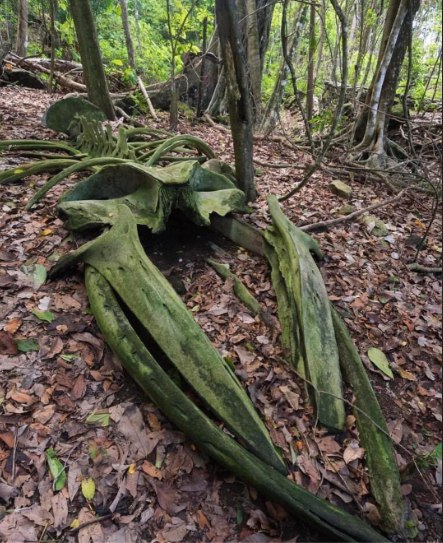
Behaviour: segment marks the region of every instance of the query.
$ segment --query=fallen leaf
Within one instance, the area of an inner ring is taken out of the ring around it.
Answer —
[[[61,462],[57,457],[54,450],[51,448],[46,451],[46,455],[49,468],[52,476],[54,480],[53,486],[54,490],[59,491],[65,486],[67,478],[66,472],[65,468]]]
[[[12,336],[9,332],[5,331],[0,331],[0,354],[7,355],[17,355],[19,348]]]
[[[11,449],[12,449],[14,445],[14,441],[15,441],[13,432],[10,431],[6,432],[0,433],[0,440],[1,440]]]
[[[349,445],[345,450],[343,454],[343,459],[345,462],[347,464],[355,460],[364,458],[365,453],[365,449],[364,449],[360,447],[355,447],[351,445]]]
[[[403,368],[397,367],[399,368],[396,368],[397,373],[403,378],[410,381],[417,381],[417,379],[416,375],[406,370],[401,369]]]
[[[92,501],[95,495],[96,487],[94,480],[90,477],[86,478],[84,478],[81,483],[81,488],[82,494],[87,501]]]
[[[38,341],[37,341],[33,339],[17,339],[16,342],[17,349],[22,352],[26,353],[34,351],[39,351],[40,349]]]
[[[9,333],[14,334],[20,327],[23,321],[19,318],[12,318],[14,319],[9,320],[7,324],[5,325],[4,330]]]
[[[394,376],[390,367],[389,362],[385,354],[381,350],[371,347],[367,353],[370,360],[377,368],[390,378],[393,378]]]
[[[160,436],[154,437],[147,432],[146,426],[141,413],[137,406],[132,404],[126,408],[117,425],[118,430],[127,440],[129,444],[133,449],[133,456],[134,460],[138,460],[142,458],[146,458],[155,448],[160,440]]]
[[[143,472],[152,477],[160,480],[163,478],[163,474],[161,470],[157,469],[154,465],[149,462],[145,460],[141,466],[141,468]]]
[[[32,313],[40,320],[50,323],[56,319],[55,314],[50,311],[44,311],[32,310]]]

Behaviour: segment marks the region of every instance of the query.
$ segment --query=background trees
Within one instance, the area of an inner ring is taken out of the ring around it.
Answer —
[[[93,62],[94,68],[89,65],[94,55],[82,51],[82,30],[78,27],[79,44],[76,39],[75,20],[82,15],[75,12],[76,0],[6,0],[0,7],[0,16],[4,22],[0,29],[1,50],[15,49],[16,54],[78,61],[83,60],[85,81],[91,95],[106,96],[104,74],[113,92],[145,87],[156,108],[171,109],[171,128],[176,129],[179,109],[193,115],[189,107],[195,108],[199,117],[207,110],[212,116],[221,118],[228,113],[228,104],[237,108],[248,93],[254,130],[268,134],[277,127],[288,131],[295,140],[307,139],[315,162],[326,153],[325,142],[334,144],[334,133],[338,132],[340,142],[347,142],[352,158],[384,167],[389,159],[405,159],[404,151],[389,140],[385,130],[395,105],[395,115],[402,115],[403,94],[408,93],[407,107],[420,112],[441,100],[441,1],[421,2],[417,0],[358,0],[323,0],[308,5],[290,0],[275,3],[264,0],[235,0],[231,7],[235,15],[227,24],[213,0],[90,0],[91,15],[97,30],[97,39],[102,53],[104,72],[98,55]],[[244,56],[245,67],[240,101],[232,99],[232,72],[227,58],[237,59]],[[228,57],[225,40],[233,33],[239,34],[230,45]],[[242,124],[234,128],[235,138],[246,127]],[[346,90],[342,84],[349,66],[349,80]],[[101,76],[87,79],[90,69]],[[101,107],[111,116],[109,104]],[[343,103],[347,118],[340,117]],[[138,103],[149,102],[144,96]]]

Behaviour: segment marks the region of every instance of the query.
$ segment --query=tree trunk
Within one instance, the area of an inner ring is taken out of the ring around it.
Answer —
[[[259,42],[260,57],[261,61],[260,74],[262,75],[263,73],[265,58],[269,43],[269,39],[272,20],[274,9],[276,3],[268,0],[256,0],[256,11]]]
[[[261,93],[262,71],[262,61],[260,56],[259,35],[258,31],[257,6],[256,0],[245,0],[246,32],[247,54],[251,86],[251,92],[253,100],[253,109],[255,120],[260,119],[261,105]]]
[[[56,0],[50,0],[50,38],[51,42],[50,63],[50,73],[48,85],[50,92],[53,92],[55,88],[53,84],[55,68],[55,60],[56,38],[56,30],[55,26],[56,10]]]
[[[84,72],[84,76],[90,101],[99,107],[105,114],[109,120],[114,120],[115,116],[114,109],[111,101],[100,52],[96,30],[89,0],[69,0],[69,4],[76,31],[80,54]]]
[[[279,111],[282,103],[286,86],[289,70],[288,63],[283,59],[274,87],[272,94],[265,111],[260,129],[266,133],[271,132],[275,127],[277,123],[279,115]],[[292,33],[292,40],[289,46],[289,57],[293,58],[299,43],[302,31],[306,22],[307,5],[302,4],[297,12]]]
[[[239,28],[238,15],[235,0],[216,0],[216,16],[218,25],[222,56],[224,63],[227,81],[230,118],[231,128],[234,146],[236,171],[236,176],[239,188],[245,192],[248,201],[255,200],[256,196],[254,181],[253,150],[253,127],[252,110],[250,98],[250,86],[246,66],[246,56],[243,46]]]
[[[314,84],[315,86],[314,77],[314,58],[316,46],[315,25],[316,21],[315,20],[316,16],[315,5],[311,2],[310,11],[309,38],[308,67],[307,76],[306,114],[309,122],[312,119],[314,106]]]
[[[365,131],[362,139],[356,150],[368,151],[369,155],[374,155],[378,162],[385,154],[385,135],[386,115],[389,111],[393,102],[401,68],[412,30],[412,23],[420,4],[420,0],[391,0],[386,18],[376,69],[368,95],[367,108],[361,113],[361,117],[356,121],[363,124]],[[383,163],[378,165],[383,167]]]
[[[27,53],[28,39],[28,0],[18,0],[18,22],[17,26],[16,49],[16,53],[20,56],[24,57]]]
[[[133,43],[130,28],[129,22],[128,11],[127,0],[119,0],[121,11],[121,16],[125,39],[128,57],[128,61],[131,68],[136,72],[136,63]]]

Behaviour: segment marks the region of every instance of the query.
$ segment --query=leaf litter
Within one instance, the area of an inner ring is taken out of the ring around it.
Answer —
[[[57,187],[33,214],[22,211],[26,202],[46,177],[42,175],[2,189],[2,245],[0,267],[2,329],[0,333],[0,476],[0,539],[15,541],[39,541],[43,536],[72,541],[224,541],[319,540],[319,536],[300,526],[279,507],[264,500],[222,468],[214,465],[178,432],[123,373],[116,358],[108,351],[89,311],[81,271],[45,284],[44,278],[55,257],[76,246],[55,216],[54,206],[64,187]],[[417,527],[417,541],[440,538],[438,485],[441,481],[441,459],[430,456],[441,441],[441,280],[432,275],[416,275],[404,266],[415,252],[406,242],[409,236],[422,232],[430,213],[425,197],[380,210],[379,217],[390,225],[385,240],[374,237],[357,221],[315,235],[327,257],[320,267],[331,299],[341,310],[364,361],[392,432],[403,477],[410,521]],[[348,414],[346,431],[334,436],[316,427],[311,406],[307,403],[303,383],[281,360],[283,353],[278,343],[279,325],[270,328],[252,315],[232,294],[232,285],[220,279],[201,257],[173,265],[185,286],[183,298],[194,317],[237,374],[266,423],[276,445],[281,449],[295,483],[374,522],[379,514],[369,492],[370,487],[353,415]],[[55,134],[38,124],[44,110],[56,97],[40,91],[6,88],[0,90],[1,138],[53,138]],[[319,171],[304,191],[285,204],[285,212],[298,226],[334,217],[342,204],[328,189],[331,178]],[[239,277],[271,315],[276,315],[276,303],[265,261],[227,244],[216,255]],[[246,220],[263,229],[268,223],[266,194],[283,194],[298,180],[299,170],[264,168],[258,180],[259,197]],[[261,161],[307,164],[309,158],[277,140],[258,141],[254,152]],[[230,136],[213,127],[183,123],[179,129],[207,139],[223,160],[232,161]],[[352,181],[354,204],[360,208],[385,197],[385,188]],[[430,232],[425,258],[428,265],[441,264],[441,229],[435,222]],[[386,381],[365,355],[375,345],[384,355],[394,378]],[[63,468],[63,481],[48,468],[48,452]],[[26,161],[19,153],[10,153],[0,168]],[[420,462],[421,478],[413,468],[413,458]]]

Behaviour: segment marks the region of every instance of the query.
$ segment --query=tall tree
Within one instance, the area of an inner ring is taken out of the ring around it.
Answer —
[[[261,95],[262,73],[262,64],[260,54],[260,42],[258,25],[257,8],[256,0],[245,0],[246,36],[248,64],[251,84],[251,92],[253,99],[253,108],[255,119],[259,119],[261,108]]]
[[[271,96],[266,106],[266,109],[263,115],[260,130],[265,133],[269,133],[276,127],[279,117],[279,113],[283,99],[288,77],[289,68],[285,59],[283,59],[279,69]],[[301,35],[306,22],[306,17],[308,6],[305,4],[301,4],[295,14],[293,26],[290,33],[291,37],[288,47],[288,58],[294,58],[299,44]]]
[[[115,115],[113,105],[110,96],[99,47],[98,39],[90,4],[89,0],[69,0],[69,5],[75,28],[82,62],[85,81],[87,87],[89,99],[103,111],[109,120],[115,120]]]
[[[311,3],[310,10],[309,37],[308,63],[307,78],[306,110],[307,118],[309,122],[313,117],[314,103],[314,85],[315,87],[314,74],[315,67],[314,58],[316,47],[316,8],[314,3]]]
[[[216,16],[218,27],[221,50],[227,81],[229,107],[231,130],[233,139],[235,156],[236,176],[239,188],[245,192],[248,202],[253,200],[257,197],[254,182],[253,149],[253,119],[250,95],[250,83],[247,68],[247,59],[243,44],[242,35],[240,30],[238,13],[235,0],[216,0]]]
[[[17,25],[16,48],[16,53],[20,56],[24,57],[27,53],[28,39],[28,0],[18,0],[18,20]]]
[[[394,100],[401,68],[411,36],[413,21],[420,5],[420,0],[391,0],[386,17],[375,73],[369,91],[366,106],[358,120],[356,136],[362,138],[356,150],[368,154],[376,166],[383,166],[387,143],[385,133],[387,117]]]
[[[121,16],[127,51],[129,64],[137,78],[138,85],[146,101],[152,117],[156,120],[158,119],[144,84],[138,72],[133,42],[130,28],[129,19],[127,0],[119,0],[121,11]]]

